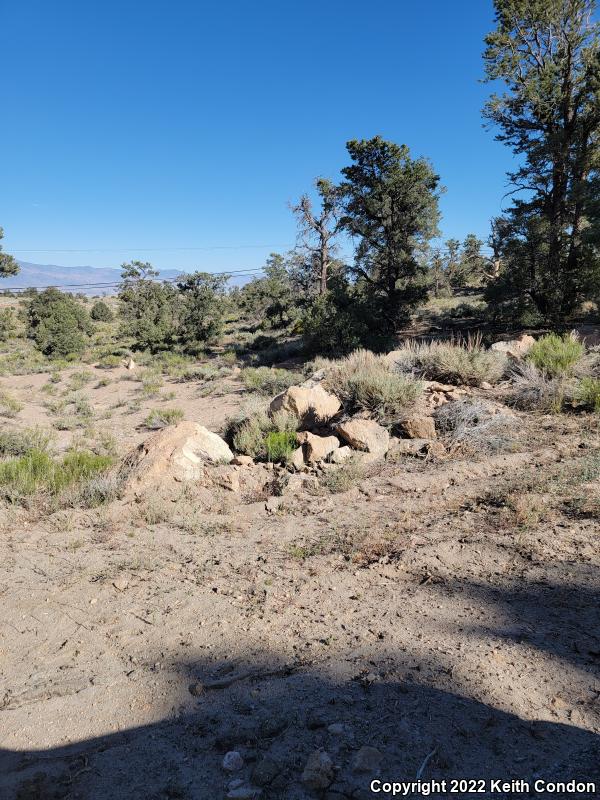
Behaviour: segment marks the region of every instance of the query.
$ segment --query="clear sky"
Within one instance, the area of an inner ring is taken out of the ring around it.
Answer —
[[[221,270],[261,266],[268,252],[293,247],[296,228],[287,204],[309,188],[316,175],[336,179],[347,160],[345,141],[379,135],[409,146],[413,155],[429,157],[447,189],[442,204],[442,234],[461,238],[471,230],[486,238],[490,218],[500,211],[512,154],[482,128],[481,109],[490,87],[481,83],[483,37],[493,26],[492,0],[360,0],[98,0],[7,0],[0,4],[2,90],[0,94],[0,225],[5,228],[5,249],[23,260],[64,265],[116,266],[132,258],[148,259],[160,268]],[[177,250],[172,248],[257,245],[249,249]],[[63,248],[75,250],[102,248],[112,252],[50,252]]]

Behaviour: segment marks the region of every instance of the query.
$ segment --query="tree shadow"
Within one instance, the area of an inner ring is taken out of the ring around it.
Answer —
[[[373,794],[369,789],[372,778],[394,781],[422,779],[532,779],[596,781],[600,788],[600,749],[598,736],[574,725],[542,721],[528,721],[456,692],[435,688],[420,680],[422,672],[437,665],[414,663],[408,668],[404,653],[397,660],[373,666],[373,673],[358,672],[351,660],[323,665],[283,665],[277,657],[246,660],[241,656],[223,658],[217,666],[196,658],[179,665],[184,689],[187,708],[177,718],[43,751],[0,751],[0,797],[6,800],[166,800],[207,800],[227,796],[232,781],[241,781],[240,791],[251,785],[261,789],[261,797],[294,800],[322,797],[332,800],[390,797],[390,793]],[[327,789],[316,791],[303,784],[301,777],[307,758],[317,749],[329,753],[335,772]],[[221,766],[225,752],[236,749],[246,762],[240,771],[228,774]],[[371,769],[358,770],[357,755],[362,747],[376,748],[382,759],[367,751]],[[572,794],[554,793],[552,797],[593,797],[595,792]],[[471,796],[462,791],[456,794],[432,793],[433,797]],[[477,796],[507,797],[516,795],[497,793]]]

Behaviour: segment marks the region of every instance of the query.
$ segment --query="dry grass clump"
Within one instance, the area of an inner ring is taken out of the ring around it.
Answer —
[[[559,377],[549,377],[532,362],[525,362],[515,366],[511,372],[512,389],[509,401],[514,406],[523,410],[535,410],[547,413],[560,413],[565,402],[568,388],[563,378]]]
[[[581,379],[575,387],[574,398],[575,402],[588,410],[600,412],[600,378],[588,376]]]
[[[15,417],[24,407],[22,403],[8,392],[1,389],[0,394],[0,415],[11,418]]]
[[[348,491],[364,478],[366,474],[365,466],[360,457],[361,456],[354,456],[349,458],[346,462],[338,467],[330,469],[319,479],[319,486],[332,493],[342,493]]]
[[[423,378],[456,385],[480,386],[484,382],[494,384],[499,382],[506,374],[507,361],[505,355],[487,349],[483,346],[479,337],[472,337],[460,343],[442,342],[417,343],[410,340],[398,354],[396,361],[396,369],[401,372],[411,372]]]
[[[284,369],[271,368],[264,366],[258,367],[248,367],[241,370],[241,378],[246,387],[251,390],[270,396],[278,394],[291,386],[302,382],[303,378],[303,374]]]
[[[464,399],[448,403],[440,407],[435,413],[436,425],[443,435],[445,443],[450,451],[474,455],[495,453],[514,450],[518,440],[520,431],[519,419],[508,413],[504,413],[494,404],[481,400]]]
[[[8,428],[0,431],[0,457],[16,457],[24,455],[33,450],[47,452],[49,448],[53,438],[52,432],[36,427],[32,428],[14,429]]]
[[[416,402],[422,391],[421,385],[411,377],[399,373],[392,370],[389,363],[384,357],[378,356],[367,350],[359,349],[340,361],[330,362],[323,365],[325,372],[324,386],[339,397],[348,413],[363,410],[382,420],[387,420],[397,416]]]
[[[183,420],[184,416],[184,412],[178,408],[165,408],[161,409],[152,409],[144,421],[144,426],[150,430],[158,430],[169,426],[174,425]]]

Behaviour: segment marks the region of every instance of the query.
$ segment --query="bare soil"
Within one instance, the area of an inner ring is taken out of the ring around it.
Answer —
[[[34,507],[4,506],[0,516],[0,797],[18,800],[213,799],[252,786],[268,799],[389,797],[369,791],[373,777],[389,780],[484,778],[600,781],[600,644],[598,488],[600,455],[597,417],[586,416],[529,417],[527,439],[517,453],[425,460],[410,458],[376,464],[346,492],[332,494],[324,489],[286,493],[275,503],[222,490],[209,505],[183,486],[174,494],[139,503],[130,500],[95,509],[66,508],[47,514]],[[150,398],[131,410],[140,387],[120,370],[91,370],[95,378],[82,389],[94,408],[94,427],[112,432],[122,454],[149,434],[139,426],[151,407],[177,405],[190,418],[218,431],[245,393],[235,377],[223,377],[208,393],[196,383],[166,382],[177,398],[169,402]],[[41,389],[49,375],[2,378],[0,384],[25,404],[14,425],[51,424]],[[316,749],[328,752],[336,771],[329,788],[314,792],[301,781],[306,760]],[[224,754],[239,750],[245,766],[230,774],[222,768]],[[370,770],[358,770],[357,755],[365,745],[376,749]],[[77,431],[61,431],[58,446],[65,447]],[[95,389],[104,375],[113,382]]]

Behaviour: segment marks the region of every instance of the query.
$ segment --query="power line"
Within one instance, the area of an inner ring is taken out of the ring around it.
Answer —
[[[237,250],[244,249],[291,249],[294,245],[260,245],[253,244],[249,245],[225,245],[178,247],[141,248],[90,248],[82,249],[64,248],[34,249],[10,248],[11,252],[32,253],[114,253],[137,252],[168,252],[191,251]]]

